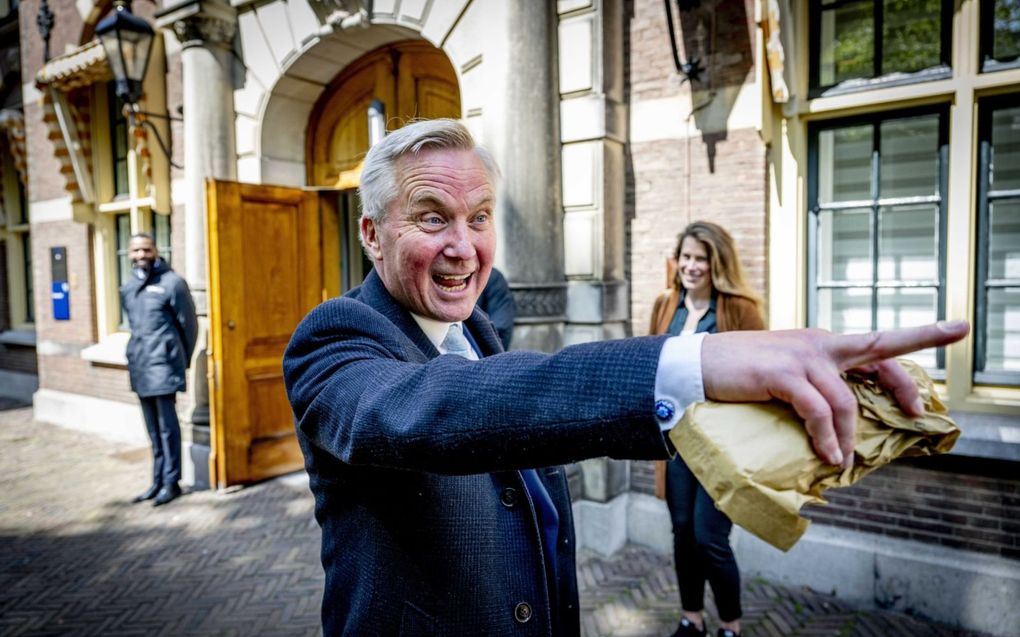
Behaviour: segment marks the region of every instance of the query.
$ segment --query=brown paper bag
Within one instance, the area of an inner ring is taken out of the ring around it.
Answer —
[[[828,465],[816,456],[799,416],[786,403],[719,403],[711,401],[690,405],[681,420],[668,434],[677,450],[714,502],[731,520],[777,548],[788,551],[804,533],[809,523],[797,513],[805,503],[826,503],[822,496],[826,488],[849,486],[876,469],[899,457],[924,456],[949,452],[960,433],[937,394],[931,380],[920,366],[906,360],[900,361],[917,384],[927,412],[916,420],[903,414],[892,397],[868,377],[852,374],[844,375],[848,385],[858,399],[859,411],[856,432],[855,465],[848,469]]]

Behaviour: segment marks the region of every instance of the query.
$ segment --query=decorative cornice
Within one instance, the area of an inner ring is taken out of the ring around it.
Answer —
[[[231,48],[237,27],[237,11],[224,0],[184,0],[166,7],[155,14],[156,27],[164,29],[172,29],[184,48],[195,46]]]
[[[511,289],[516,309],[516,319],[520,322],[528,322],[556,320],[564,320],[567,306],[566,283],[529,284],[525,283],[511,283]]]
[[[184,49],[192,46],[219,46],[230,47],[236,31],[236,21],[229,21],[214,17],[199,14],[173,22],[173,29]]]

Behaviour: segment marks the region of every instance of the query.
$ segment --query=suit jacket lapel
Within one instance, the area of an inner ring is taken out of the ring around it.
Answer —
[[[504,352],[502,344],[492,324],[481,310],[476,307],[473,311],[471,316],[465,322],[467,328],[475,339],[481,351],[483,357],[489,356]]]
[[[376,309],[395,325],[413,342],[416,347],[430,359],[439,355],[438,351],[411,316],[409,312],[398,304],[389,293],[374,268],[359,289],[359,300]]]

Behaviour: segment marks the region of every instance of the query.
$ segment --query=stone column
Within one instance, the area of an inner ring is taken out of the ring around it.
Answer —
[[[557,140],[561,155],[566,303],[565,345],[628,336],[629,303],[628,286],[624,277],[626,247],[624,214],[626,115],[624,91],[623,4],[609,0],[593,0],[589,2],[559,3],[558,35],[560,132]],[[608,555],[623,545],[627,537],[627,496],[630,486],[630,462],[595,457],[577,464],[581,468],[580,495],[575,508],[579,544]]]
[[[183,198],[185,221],[185,255],[184,274],[191,288],[199,315],[200,333],[188,383],[191,408],[183,414],[185,447],[185,480],[202,487],[210,485],[208,459],[210,451],[209,415],[209,396],[207,376],[208,316],[207,223],[205,181],[208,177],[236,180],[235,122],[232,44],[237,24],[236,10],[223,0],[186,0],[168,6],[156,13],[157,27],[172,30],[181,44],[185,182]]]
[[[559,182],[560,171],[556,69],[556,24],[555,3],[510,2],[504,7],[507,13],[508,57],[499,158],[505,177],[500,190],[502,215],[500,219],[504,268],[518,309],[513,344],[514,349],[554,351],[562,347],[566,305],[566,285],[563,266],[563,229]]]

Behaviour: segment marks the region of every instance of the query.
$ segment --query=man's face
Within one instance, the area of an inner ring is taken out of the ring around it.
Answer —
[[[496,243],[493,215],[495,192],[481,159],[473,151],[455,150],[432,150],[400,158],[396,163],[397,196],[389,206],[384,219],[378,224],[369,219],[362,219],[361,230],[368,251],[387,290],[402,306],[419,315],[441,321],[453,322],[468,319],[489,277]]]
[[[146,270],[150,268],[158,255],[157,249],[152,241],[144,237],[135,237],[130,240],[129,247],[129,256],[134,267]]]

